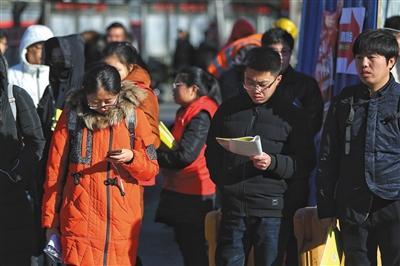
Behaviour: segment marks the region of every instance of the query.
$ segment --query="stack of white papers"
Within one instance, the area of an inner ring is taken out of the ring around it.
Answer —
[[[260,137],[259,135],[253,136],[255,137],[249,136],[237,138],[224,138],[216,137],[217,142],[223,147],[227,150],[233,153],[245,156],[250,156],[259,155],[263,152],[262,149]]]

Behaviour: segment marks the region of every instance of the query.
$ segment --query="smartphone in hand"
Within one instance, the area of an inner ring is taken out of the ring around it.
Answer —
[[[107,157],[118,155],[122,153],[122,150],[120,149],[118,150],[112,150],[107,152]]]

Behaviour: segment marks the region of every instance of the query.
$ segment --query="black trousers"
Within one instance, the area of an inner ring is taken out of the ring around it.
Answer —
[[[175,235],[175,239],[180,249],[184,262],[184,266],[208,266],[207,244],[206,244],[204,227],[196,225],[190,224],[174,224],[173,227]]]
[[[396,201],[375,212],[373,212],[363,224],[359,225],[352,223],[350,223],[344,219],[339,219],[341,233],[343,241],[343,247],[345,255],[345,265],[354,266],[360,265],[361,266],[376,265],[376,260],[377,244],[379,247],[381,255],[382,265],[389,266],[396,266],[400,265],[400,201]]]

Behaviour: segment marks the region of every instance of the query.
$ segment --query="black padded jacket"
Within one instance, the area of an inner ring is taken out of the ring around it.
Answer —
[[[289,103],[283,102],[281,98],[272,96],[265,104],[255,105],[247,94],[243,93],[229,99],[220,106],[212,121],[208,137],[206,153],[207,165],[211,173],[211,177],[218,187],[222,194],[222,210],[232,215],[243,216],[272,217],[278,217],[282,216],[283,200],[283,195],[287,187],[285,180],[290,178],[307,179],[314,163],[314,151],[310,128],[305,122],[306,114]],[[263,151],[271,156],[272,162],[268,169],[264,171],[256,169],[249,158],[226,151],[216,142],[215,137],[231,138],[260,135]]]

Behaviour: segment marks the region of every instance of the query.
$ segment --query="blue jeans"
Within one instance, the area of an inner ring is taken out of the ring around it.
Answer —
[[[256,266],[265,266],[274,265],[278,252],[278,241],[281,218],[257,217],[242,217],[227,215],[223,213],[219,231],[216,254],[216,265],[219,266],[225,265],[234,266],[243,266],[247,260],[247,257],[251,247],[254,247],[254,261]]]

